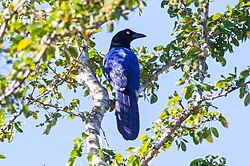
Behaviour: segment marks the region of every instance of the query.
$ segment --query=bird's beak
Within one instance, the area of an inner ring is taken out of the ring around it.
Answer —
[[[133,40],[138,38],[142,38],[147,36],[146,35],[139,33],[134,33],[132,37]]]

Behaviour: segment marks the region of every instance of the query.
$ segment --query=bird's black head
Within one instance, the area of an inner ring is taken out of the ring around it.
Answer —
[[[131,49],[130,48],[130,43],[135,39],[139,38],[146,37],[146,35],[138,33],[135,32],[129,29],[125,29],[121,31],[120,31],[113,37],[111,42],[110,49],[114,48],[115,47],[123,47]]]

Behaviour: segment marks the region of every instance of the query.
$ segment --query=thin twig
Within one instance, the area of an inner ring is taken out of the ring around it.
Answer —
[[[109,149],[109,144],[105,133],[102,127],[99,128],[101,129],[104,139],[105,143],[107,148]]]
[[[221,97],[225,97],[232,92],[242,87],[240,86],[236,87],[233,87],[228,91],[222,94],[223,93],[219,93],[218,95],[207,98],[203,98],[202,101],[207,101],[216,99]],[[246,82],[243,84],[246,85],[250,84],[250,81]]]

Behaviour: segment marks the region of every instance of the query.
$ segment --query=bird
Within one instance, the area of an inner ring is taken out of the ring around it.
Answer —
[[[133,53],[130,47],[131,42],[136,39],[145,37],[147,36],[141,33],[137,33],[129,29],[124,29],[115,34],[111,41],[109,51],[104,57],[104,63],[103,67],[105,76],[108,81],[111,85],[116,91],[115,107],[115,111],[117,126],[118,130],[125,140],[134,140],[138,137],[140,125],[139,115],[139,111],[137,99],[137,92],[140,87],[140,72],[138,60],[137,56]]]

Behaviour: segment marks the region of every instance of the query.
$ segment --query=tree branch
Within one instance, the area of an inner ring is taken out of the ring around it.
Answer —
[[[152,149],[151,149],[147,155],[143,160],[142,162],[142,166],[148,166],[149,161],[154,158],[156,154],[157,154],[159,150],[164,144],[166,142],[171,138],[174,133],[188,117],[196,111],[196,109],[198,109],[201,103],[200,101],[198,104],[198,105],[193,107],[189,112],[183,113],[181,117],[177,118],[174,125],[167,131],[165,132],[159,140],[159,143],[155,144]]]
[[[101,148],[100,137],[100,132],[101,124],[104,114],[108,109],[109,104],[109,100],[107,90],[101,86],[100,82],[97,79],[94,72],[92,70],[89,59],[88,54],[88,49],[86,45],[84,45],[82,51],[79,56],[79,61],[81,62],[80,66],[80,70],[79,74],[81,80],[82,79],[87,88],[88,88],[93,100],[93,108],[88,119],[86,119],[86,132],[88,135],[87,140],[86,138],[87,144],[87,149],[88,153],[93,154],[92,161],[91,165],[96,166],[106,165],[104,159],[100,157],[99,152]]]
[[[240,88],[242,86],[236,86],[238,87],[234,87],[222,94],[223,93],[220,93],[215,96],[214,96],[207,98],[203,98],[202,101],[207,101],[216,99],[221,97],[225,97],[232,92]],[[246,85],[250,84],[250,81],[247,82],[246,81],[244,85]]]
[[[148,166],[149,161],[155,157],[159,150],[164,144],[166,142],[170,139],[176,130],[180,127],[183,122],[199,108],[202,102],[202,92],[200,89],[197,94],[194,105],[192,109],[183,113],[180,117],[176,119],[174,125],[169,129],[165,132],[159,140],[159,143],[155,144],[144,159],[142,161],[142,166]],[[203,28],[202,33],[202,37],[205,41],[202,47],[202,52],[199,58],[200,58],[199,75],[199,81],[201,84],[204,83],[205,75],[204,76],[206,63],[206,58],[208,51],[207,52],[208,44],[208,29],[207,25],[208,17],[209,4],[209,0],[207,0],[203,9],[203,15],[204,13],[202,24]],[[169,64],[161,70],[157,71],[154,77],[151,81],[158,77],[158,75],[171,66],[174,64]],[[169,62],[173,63],[174,60],[173,60]],[[174,63],[178,60],[174,59],[176,60]],[[144,87],[141,88],[145,88],[145,85]],[[182,56],[178,57],[181,58],[181,57]]]

